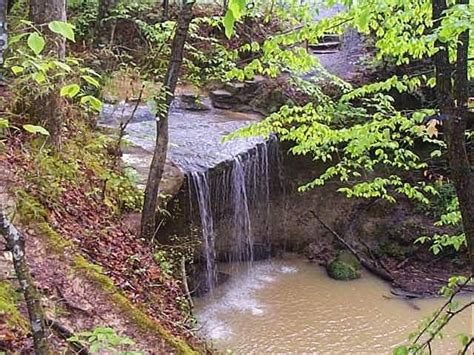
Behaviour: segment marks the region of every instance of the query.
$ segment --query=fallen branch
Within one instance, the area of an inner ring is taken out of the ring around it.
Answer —
[[[348,243],[336,232],[323,221],[315,212],[311,210],[310,212],[320,223],[323,227],[327,230],[342,244],[356,257],[363,267],[364,267],[368,270],[374,274],[387,281],[391,282],[395,281],[392,275],[386,271],[379,268],[368,261],[364,258]]]
[[[91,353],[87,349],[81,342],[68,340],[74,336],[74,333],[67,328],[56,320],[50,319],[45,320],[46,325],[58,335],[65,340],[69,342],[68,343],[73,349],[77,355],[87,355]]]
[[[45,325],[45,319],[42,307],[40,301],[40,295],[34,284],[26,261],[25,244],[24,237],[8,219],[3,209],[0,209],[0,232],[4,237],[6,241],[8,250],[12,252],[14,268],[27,306],[34,346],[35,354],[51,354],[47,342],[47,333]]]

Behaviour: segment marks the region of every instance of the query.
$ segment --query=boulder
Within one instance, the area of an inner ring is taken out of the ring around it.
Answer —
[[[334,279],[344,281],[356,279],[360,277],[360,264],[356,257],[352,254],[344,251],[339,253],[337,257],[327,265],[327,272],[330,277]]]
[[[227,90],[219,89],[220,90],[215,90],[211,92],[210,93],[210,97],[212,101],[213,106],[217,108],[226,109],[230,109],[236,106],[241,104],[241,101],[237,97]]]

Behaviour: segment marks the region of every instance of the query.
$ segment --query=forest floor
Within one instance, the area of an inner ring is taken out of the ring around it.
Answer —
[[[27,260],[36,285],[41,293],[47,318],[65,327],[72,333],[90,331],[99,327],[112,328],[117,334],[131,338],[136,344],[122,349],[158,354],[175,352],[184,353],[194,353],[193,347],[205,353],[206,345],[193,334],[189,316],[187,300],[182,291],[179,281],[164,272],[154,258],[152,249],[125,226],[109,205],[96,197],[94,192],[101,184],[98,176],[86,164],[105,164],[99,160],[86,162],[81,159],[86,151],[87,139],[74,140],[80,146],[73,149],[81,154],[51,158],[62,168],[45,171],[39,160],[49,158],[27,153],[23,147],[29,139],[17,137],[9,140],[0,158],[2,208],[8,203],[13,213],[15,223],[25,238]],[[32,345],[31,338],[27,337],[28,327],[12,323],[8,312],[0,315],[0,350],[30,352]],[[6,282],[14,289],[18,288],[9,252],[0,255],[2,269],[2,282]],[[50,342],[56,353],[68,348],[68,343],[52,329]],[[19,308],[22,319],[27,320],[25,303],[18,296],[9,307]],[[72,175],[63,175],[71,166],[61,159],[73,159],[78,165],[78,170]],[[54,192],[44,193],[43,189],[49,189],[48,184],[54,185],[57,180],[57,197]],[[2,237],[0,249],[7,250]]]

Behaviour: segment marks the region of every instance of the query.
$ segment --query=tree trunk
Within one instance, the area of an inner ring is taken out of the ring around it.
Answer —
[[[97,44],[105,44],[110,42],[113,30],[114,25],[114,21],[106,20],[110,15],[111,17],[112,12],[117,6],[121,0],[99,0],[98,15],[95,30],[95,37]]]
[[[63,122],[61,112],[61,99],[59,95],[59,90],[54,90],[37,99],[35,115],[38,122],[44,122],[51,136],[54,147],[58,149],[61,143],[61,135]],[[29,14],[31,22],[46,29],[45,25],[52,21],[67,21],[66,14],[66,4],[65,0],[30,0]],[[66,41],[64,37],[55,34],[47,30],[47,42],[44,54],[57,57],[61,60],[64,60],[66,49]]]
[[[32,335],[34,344],[35,354],[39,355],[50,354],[49,348],[46,340],[47,336],[44,313],[40,301],[40,295],[34,284],[26,261],[25,248],[25,241],[23,236],[10,222],[6,216],[4,211],[0,209],[0,232],[5,238],[8,250],[12,252],[14,268],[23,294],[26,302],[31,328]]]
[[[164,21],[168,21],[169,17],[169,0],[163,0],[163,7],[162,20]]]
[[[29,16],[31,21],[36,25],[45,25],[52,21],[67,21],[66,12],[66,0],[30,0],[29,11],[30,11]],[[66,41],[64,37],[52,33],[48,31],[48,40],[45,53],[53,56],[57,56],[62,60],[65,55]],[[45,26],[41,27],[45,29]]]
[[[7,11],[7,0],[0,0],[0,66],[3,66],[4,59],[3,58],[4,53],[7,48],[8,41],[7,40],[7,21],[6,17]]]
[[[163,84],[162,93],[156,100],[159,111],[156,116],[157,120],[157,127],[155,148],[146,187],[141,222],[141,235],[143,238],[152,239],[155,233],[155,225],[159,186],[162,176],[166,160],[168,141],[168,120],[169,108],[174,96],[175,89],[178,81],[179,73],[183,59],[184,47],[190,23],[192,19],[192,9],[195,2],[188,2],[183,4],[177,23],[177,26],[172,43],[171,54]]]
[[[467,72],[469,37],[468,30],[460,35],[458,42],[456,67],[455,74],[452,66],[449,62],[449,51],[448,46],[439,42],[435,44],[439,49],[434,58],[436,73],[436,93],[440,113],[448,117],[444,125],[444,132],[446,139],[451,179],[455,187],[459,203],[462,218],[462,222],[471,263],[474,259],[473,243],[474,239],[474,183],[472,170],[467,153],[465,133],[468,116],[468,83]],[[432,0],[433,20],[441,18],[443,12],[447,7],[446,0]],[[457,0],[461,4],[468,4],[469,0]],[[439,25],[439,21],[435,21],[435,28]],[[454,88],[452,83],[454,77]]]

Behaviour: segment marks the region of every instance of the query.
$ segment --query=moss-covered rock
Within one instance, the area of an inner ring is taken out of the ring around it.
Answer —
[[[330,262],[327,266],[327,272],[330,277],[337,280],[342,280],[344,281],[356,279],[360,277],[360,265],[357,259],[353,255],[349,253],[344,252],[339,254],[337,258]]]
[[[345,263],[350,265],[351,266],[357,271],[361,270],[361,265],[359,261],[354,254],[351,253],[347,251],[340,251],[337,256],[337,260]]]

